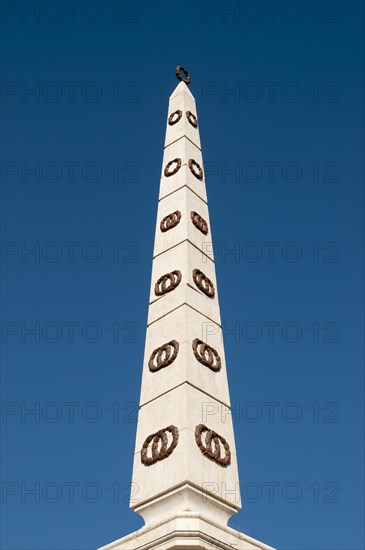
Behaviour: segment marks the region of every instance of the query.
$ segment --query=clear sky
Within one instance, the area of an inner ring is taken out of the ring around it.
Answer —
[[[155,222],[168,99],[176,85],[175,66],[183,63],[192,73],[191,90],[197,101],[212,228],[216,244],[216,265],[244,509],[229,522],[233,527],[283,550],[359,550],[363,548],[362,342],[363,279],[362,250],[363,218],[363,3],[359,1],[227,2],[22,1],[2,1],[2,149],[3,233],[2,265],[4,281],[2,323],[3,356],[2,465],[2,550],[90,550],[125,535],[142,526],[142,520],[128,506],[145,333]]]

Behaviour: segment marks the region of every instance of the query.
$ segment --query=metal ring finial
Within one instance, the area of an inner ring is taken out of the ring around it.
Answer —
[[[190,79],[190,74],[183,66],[179,65],[180,66],[177,66],[175,71],[177,78],[181,81],[185,82],[185,84],[189,85],[190,83],[191,77]],[[185,77],[185,79],[181,74],[181,72],[183,72]]]

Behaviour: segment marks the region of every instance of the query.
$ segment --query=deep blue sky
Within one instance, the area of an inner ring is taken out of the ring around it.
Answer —
[[[143,520],[127,508],[141,376],[155,221],[168,98],[176,84],[175,65],[184,64],[192,74],[191,91],[196,96],[205,164],[212,229],[217,245],[216,262],[223,327],[238,329],[238,337],[226,333],[226,351],[244,508],[229,524],[282,550],[359,550],[363,548],[362,525],[363,396],[362,363],[363,266],[362,261],[363,205],[363,2],[278,2],[276,7],[260,1],[234,3],[236,14],[224,14],[224,2],[78,2],[73,14],[58,0],[51,2],[2,2],[2,102],[3,278],[3,454],[2,467],[3,517],[2,550],[90,550],[140,528]],[[39,257],[25,254],[25,250],[39,246]],[[26,329],[39,329],[39,342]],[[36,165],[40,176],[25,172]],[[36,16],[25,12],[38,4]],[[40,415],[24,414],[32,406]],[[69,323],[76,323],[72,342]],[[238,176],[226,173],[236,165]],[[272,417],[267,403],[276,403]],[[32,87],[39,96],[24,93]],[[225,252],[236,249],[238,257]]]

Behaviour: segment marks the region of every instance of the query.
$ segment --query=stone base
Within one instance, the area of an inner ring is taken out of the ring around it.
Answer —
[[[172,518],[162,520],[161,523],[145,526],[135,532],[109,544],[98,550],[220,550],[273,550],[273,548],[227,526],[223,527],[205,520],[198,514],[191,512],[184,512]]]

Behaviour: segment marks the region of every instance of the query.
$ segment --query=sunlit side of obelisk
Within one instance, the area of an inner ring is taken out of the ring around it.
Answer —
[[[197,114],[195,100],[189,90],[190,74],[179,66],[175,71],[180,82],[170,97],[159,194],[148,317],[132,481],[131,507],[144,518],[145,525],[139,530],[105,546],[101,550],[234,549],[272,548],[227,526],[228,519],[241,508],[237,460],[230,404],[214,259],[205,253],[206,243],[212,240]],[[223,410],[226,414],[212,414]]]

